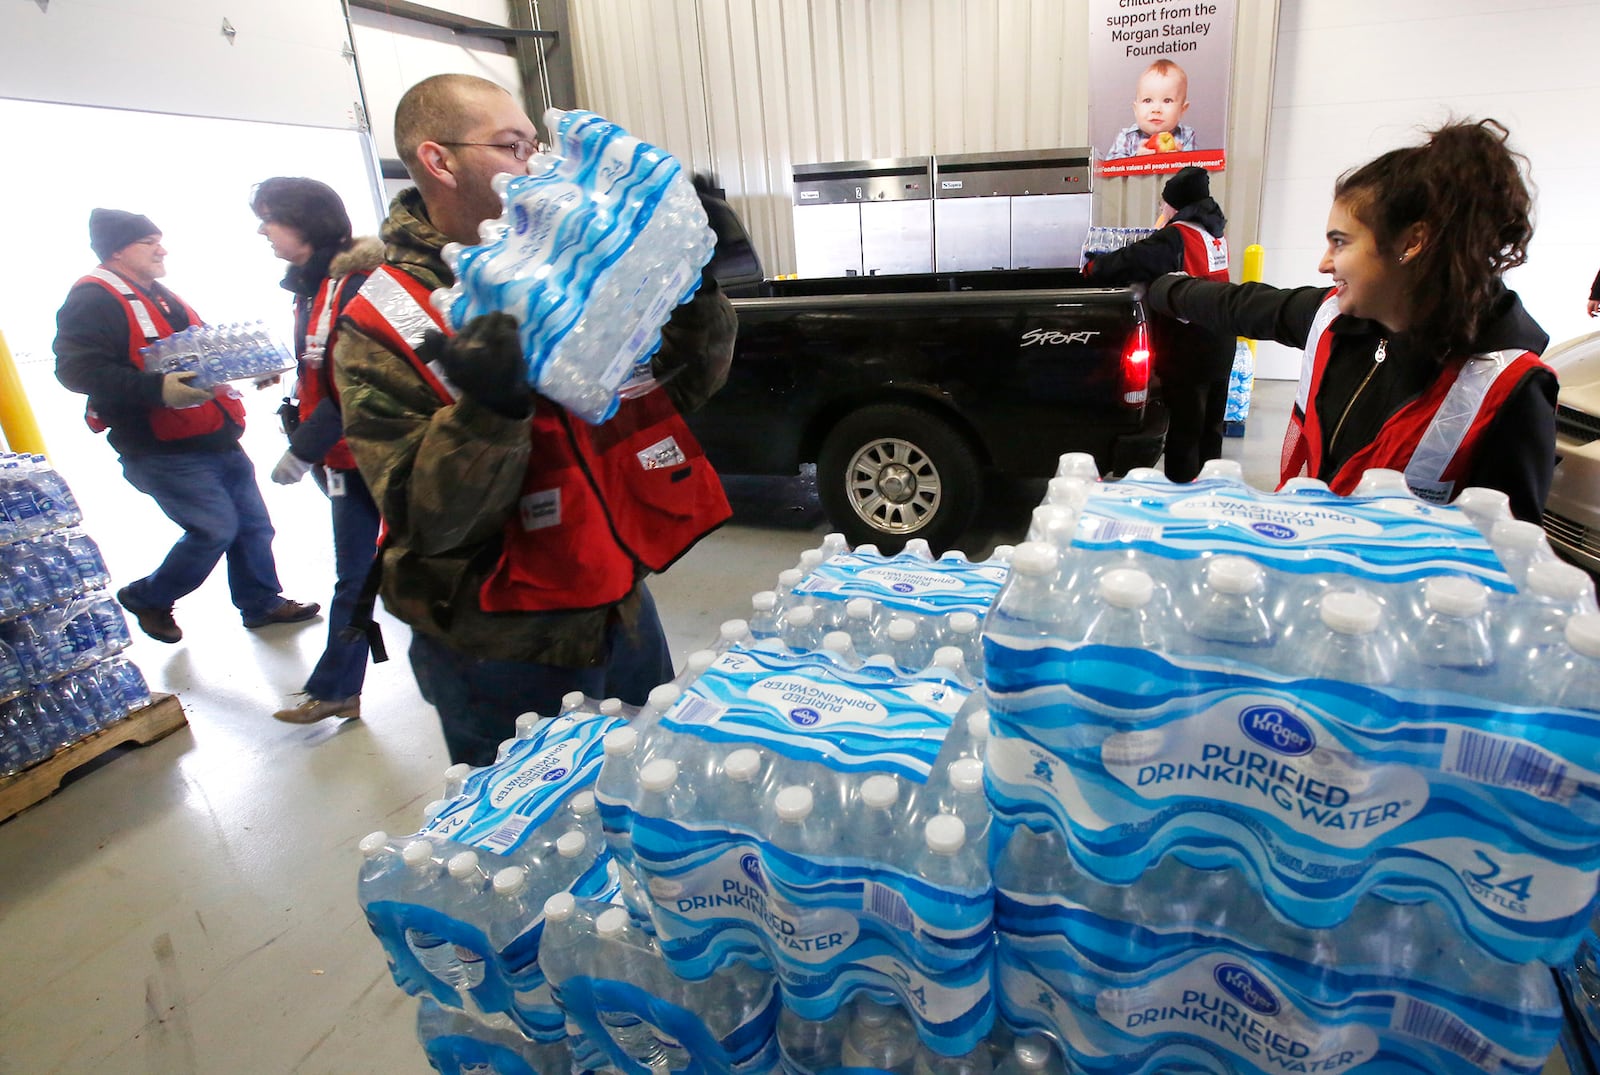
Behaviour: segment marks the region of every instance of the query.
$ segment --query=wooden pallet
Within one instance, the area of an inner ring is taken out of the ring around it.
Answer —
[[[55,794],[68,773],[125,743],[144,745],[160,739],[186,725],[187,721],[178,699],[171,694],[155,694],[148,705],[129,714],[126,718],[87,738],[62,749],[49,758],[15,776],[0,778],[0,823]]]

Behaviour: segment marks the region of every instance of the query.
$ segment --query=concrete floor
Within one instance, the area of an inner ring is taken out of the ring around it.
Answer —
[[[402,835],[420,827],[422,806],[439,794],[447,760],[435,715],[421,700],[404,656],[408,631],[390,618],[383,625],[394,660],[370,669],[360,722],[299,727],[276,723],[268,716],[300,685],[324,642],[324,622],[252,632],[240,628],[220,573],[176,609],[187,638],[175,647],[138,637],[130,653],[156,690],[178,694],[190,726],[149,747],[116,751],[53,797],[0,826],[0,949],[0,1075],[59,1073],[423,1073],[430,1070],[414,1038],[416,1003],[394,986],[355,898],[356,841],[375,828]],[[713,637],[721,620],[747,613],[749,593],[764,588],[827,530],[812,488],[799,478],[788,481],[729,480],[737,517],[652,584],[677,661]],[[122,480],[110,449],[76,420],[81,405],[37,365],[22,370],[55,462],[85,506],[86,521],[120,584],[149,571],[177,531]],[[286,595],[325,602],[333,579],[326,504],[309,480],[291,489],[271,485],[266,476],[283,447],[270,413],[276,399],[251,398],[252,428],[245,438],[279,532],[275,549]],[[1255,485],[1271,487],[1293,384],[1260,384],[1247,437],[1225,443]],[[961,545],[976,558],[999,541],[1018,541],[1043,485],[992,489],[993,509]]]

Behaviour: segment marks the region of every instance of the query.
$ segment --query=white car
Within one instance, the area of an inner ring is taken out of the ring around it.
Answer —
[[[1551,543],[1560,554],[1593,573],[1600,572],[1600,331],[1562,343],[1543,355],[1544,361],[1557,370],[1560,382],[1557,417],[1556,469],[1544,512],[1544,527]]]

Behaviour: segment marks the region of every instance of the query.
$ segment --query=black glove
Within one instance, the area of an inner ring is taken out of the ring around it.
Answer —
[[[509,314],[494,312],[475,318],[452,338],[430,330],[416,350],[425,363],[437,362],[455,388],[485,408],[510,419],[526,419],[532,414],[533,394],[526,380],[526,368],[516,321]]]

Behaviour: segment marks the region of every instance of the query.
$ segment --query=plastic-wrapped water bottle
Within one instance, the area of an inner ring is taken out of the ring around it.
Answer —
[[[647,943],[630,922],[627,912],[622,908],[612,908],[600,913],[595,920],[595,934],[605,946],[606,967],[603,977],[632,983],[654,993],[660,992],[651,988],[658,969],[640,949]],[[625,1009],[607,1008],[600,1012],[601,1021],[612,1040],[633,1060],[650,1067],[660,1064],[671,1067],[671,1058],[651,1027],[636,1014]]]
[[[4,641],[0,639],[0,703],[7,702],[25,692],[28,686],[28,680],[24,673],[16,651]]]
[[[842,1045],[850,1023],[851,1013],[849,1007],[842,1007],[831,1018],[824,1020],[806,1020],[787,1008],[781,1010],[778,1022],[779,1044],[785,1061],[804,1075],[821,1075],[840,1067],[842,1063]]]
[[[904,860],[900,849],[905,843],[907,812],[900,804],[901,792],[898,778],[891,774],[874,774],[861,781],[854,806],[853,830],[846,839],[849,846],[858,846],[868,855],[882,862],[896,863]]]
[[[1168,642],[1170,633],[1165,622],[1164,610],[1153,600],[1156,594],[1155,582],[1145,571],[1134,568],[1114,568],[1101,575],[1096,588],[1098,606],[1091,609],[1084,630],[1084,640],[1090,643],[1149,651],[1164,651],[1170,648]]]
[[[639,796],[635,811],[638,816],[668,820],[688,820],[695,816],[697,796],[687,780],[680,779],[679,762],[670,758],[655,758],[645,763],[638,772]]]
[[[1265,593],[1266,574],[1259,564],[1240,556],[1222,555],[1211,559],[1206,566],[1203,586],[1184,618],[1202,650],[1224,655],[1234,654],[1237,647],[1253,649],[1271,645],[1276,634]]]
[[[1050,1040],[1042,1035],[1031,1034],[1017,1038],[1010,1052],[995,1068],[995,1075],[1066,1075],[1065,1063]]]
[[[883,647],[881,651],[887,654],[901,670],[908,672],[919,670],[931,659],[928,641],[921,637],[918,622],[907,618],[894,618],[889,623],[885,631]]]
[[[947,1057],[925,1046],[917,1050],[913,1067],[914,1075],[991,1075],[993,1068],[989,1045],[985,1043],[960,1056]]]
[[[1515,585],[1521,587],[1524,583],[1527,572],[1533,563],[1555,558],[1539,525],[1512,518],[1498,520],[1493,526],[1489,536],[1491,546]]]
[[[559,1001],[560,983],[583,972],[581,960],[594,931],[594,921],[569,892],[558,892],[547,898],[543,906],[544,925],[537,959],[542,972]],[[507,887],[512,887],[508,877]]]
[[[1492,532],[1493,526],[1501,520],[1512,518],[1509,503],[1509,496],[1501,490],[1484,487],[1469,487],[1461,492],[1452,504],[1467,516],[1485,538]]]
[[[762,813],[762,780],[765,764],[762,750],[751,747],[742,747],[731,751],[723,758],[716,802],[708,805],[707,815],[738,828],[753,829],[760,824]]]
[[[1026,542],[1016,548],[1011,563],[1011,576],[998,596],[989,616],[1001,630],[1021,635],[1054,638],[1071,637],[1072,605],[1069,593],[1060,586],[1057,551],[1052,546],[1038,542]]]
[[[1385,629],[1383,608],[1372,596],[1354,591],[1333,591],[1323,595],[1318,605],[1318,624],[1311,629],[1303,646],[1295,647],[1296,659],[1305,675],[1332,679],[1350,683],[1380,685],[1393,680],[1396,662],[1392,637]]]
[[[52,506],[47,498],[36,486],[30,473],[14,457],[0,463],[0,512],[10,520],[10,530],[14,535],[13,539],[30,540],[39,537],[51,527],[50,510]]]
[[[1412,497],[1412,493],[1403,472],[1387,468],[1369,468],[1362,475],[1351,495],[1357,497]]]
[[[973,841],[980,840],[986,835],[991,818],[989,806],[984,789],[983,762],[971,757],[957,759],[949,766],[945,790],[941,796],[940,809],[963,821],[965,839]]]
[[[11,545],[0,546],[0,565],[10,584],[14,597],[13,613],[36,611],[49,605],[52,600],[52,587],[44,565],[36,555],[32,542],[19,542]]]
[[[896,1075],[910,1075],[916,1051],[916,1031],[909,1017],[895,1004],[882,1004],[863,996],[855,1001],[849,1027],[841,1047],[842,1065],[847,1068],[866,1068]]]
[[[719,638],[713,649],[720,653],[750,641],[751,634],[747,620],[741,619],[730,619],[721,624],[719,630]]]
[[[928,882],[941,887],[958,890],[968,890],[983,886],[987,879],[982,876],[982,867],[968,841],[966,825],[955,814],[940,814],[928,819],[923,830],[925,849],[914,862],[914,872]]]
[[[109,586],[110,578],[102,554],[92,537],[81,531],[72,531],[65,536],[66,548],[84,590],[96,590]]]
[[[30,457],[31,465],[31,477],[35,488],[49,500],[51,507],[51,521],[53,526],[75,526],[82,521],[82,510],[64,479],[49,463],[47,457],[41,454],[34,454]]]
[[[981,620],[971,612],[961,611],[950,614],[945,620],[945,633],[944,644],[958,648],[962,653],[965,665],[975,678],[981,681],[984,677],[984,660],[981,637]]]
[[[789,609],[784,615],[782,637],[784,644],[794,651],[813,651],[820,648],[825,632],[817,622],[817,608],[809,604],[803,604]]]
[[[151,693],[142,674],[134,664],[124,658],[113,658],[105,663],[104,669],[112,676],[128,712],[143,708],[151,703]]]
[[[420,1002],[417,1023],[417,1037],[434,1069],[446,1075],[565,1075],[573,1061],[565,1041],[539,1042],[528,1039],[505,1014],[471,1013],[441,1005],[428,996]]]
[[[1564,644],[1565,624],[1572,615],[1596,611],[1593,581],[1583,570],[1560,561],[1550,560],[1533,563],[1526,572],[1524,584],[1500,612],[1497,628],[1508,673],[1513,677],[1520,676],[1526,668],[1542,665],[1545,655]]]
[[[1081,452],[1067,452],[1058,457],[1058,465],[1055,477],[1073,477],[1078,478],[1092,485],[1100,480],[1100,470],[1092,454]]]
[[[872,654],[877,651],[879,634],[877,610],[873,601],[864,597],[857,597],[846,602],[844,628],[856,653],[862,655]]]
[[[1414,647],[1417,659],[1423,665],[1459,674],[1486,676],[1496,662],[1487,617],[1488,591],[1480,582],[1460,576],[1437,576],[1427,580],[1424,589],[1424,617],[1417,633]]]
[[[826,654],[840,666],[846,668],[860,667],[862,659],[852,641],[850,634],[845,631],[830,631],[822,639],[822,652]]]
[[[613,853],[625,864],[632,862],[630,820],[633,805],[638,795],[638,762],[639,732],[631,727],[621,727],[608,732],[603,739],[604,760],[595,784],[595,795],[600,804],[602,821],[607,841]]]
[[[1600,614],[1587,613],[1574,616],[1567,622],[1564,633],[1566,652],[1559,654],[1561,664],[1549,675],[1543,670],[1531,670],[1533,682],[1547,684],[1537,693],[1543,700],[1556,705],[1593,708],[1600,699]]]
[[[816,858],[834,853],[836,845],[836,834],[827,817],[821,815],[815,808],[816,802],[812,789],[803,785],[789,785],[779,789],[772,799],[773,823],[770,830],[770,841],[773,846],[807,858]]]
[[[687,688],[704,674],[718,658],[718,651],[711,649],[704,649],[691,652],[686,658],[684,667],[671,682],[681,688]]]
[[[778,609],[778,596],[775,591],[765,590],[753,594],[751,599],[752,611],[748,621],[750,634],[756,640],[778,637],[781,630]]]

